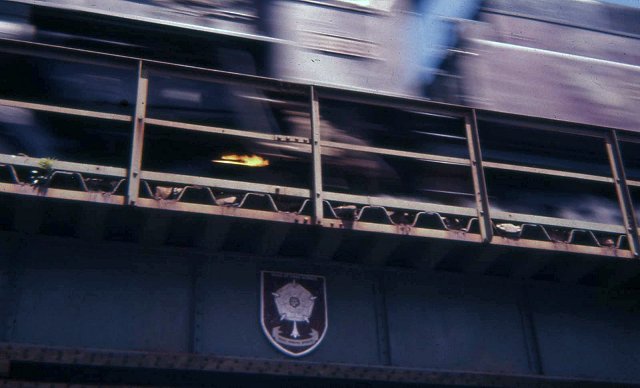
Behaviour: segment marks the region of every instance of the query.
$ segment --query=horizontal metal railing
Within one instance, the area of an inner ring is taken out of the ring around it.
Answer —
[[[140,112],[133,115],[124,115],[9,99],[0,99],[0,105],[72,116],[131,123],[139,136],[133,136],[132,150],[141,150],[145,125],[243,138],[296,144],[296,150],[312,155],[312,184],[301,182],[302,188],[206,177],[201,177],[143,170],[137,171],[144,156],[140,153],[127,168],[58,161],[51,161],[52,171],[70,172],[125,180],[128,187],[139,188],[123,194],[114,192],[99,196],[92,192],[78,193],[49,186],[44,190],[28,186],[23,178],[0,184],[1,192],[121,204],[128,203],[135,206],[301,223],[368,231],[439,238],[463,239],[467,241],[594,254],[625,257],[637,256],[639,235],[635,213],[630,203],[628,187],[640,187],[640,181],[627,180],[619,154],[616,136],[609,136],[619,132],[625,141],[639,141],[640,137],[632,132],[504,114],[499,112],[476,111],[472,108],[398,96],[320,86],[227,72],[211,69],[37,43],[0,38],[0,51],[56,58],[84,63],[125,65],[134,72],[137,66],[139,83],[144,76],[145,89],[142,98],[139,87],[138,99],[146,98],[148,74],[179,74],[181,78],[201,79],[218,82],[240,84],[308,97],[312,132],[309,137],[272,134],[160,119]],[[475,208],[335,192],[323,192],[322,179],[323,147],[411,159],[429,163],[442,163],[469,167],[474,181]],[[464,119],[467,126],[467,140],[472,157],[464,158],[323,140],[323,133],[319,125],[319,99],[328,99],[442,115]],[[487,169],[531,174],[615,185],[625,225],[616,225],[491,210],[486,192],[483,172]],[[482,161],[480,144],[477,135],[476,113],[482,117],[505,117],[525,122],[534,121],[541,129],[600,138],[606,141],[612,176],[603,176],[499,162]],[[309,199],[314,210],[308,214],[270,214],[266,211],[243,209],[238,202],[225,207],[215,203],[207,204],[190,203],[154,198],[153,192],[141,197],[140,182],[169,186],[185,186],[296,198],[301,202]],[[596,241],[595,246],[574,245],[552,240],[546,241],[495,235],[493,225],[497,222],[539,225],[543,227],[565,228],[568,234],[583,230],[627,237],[628,250],[621,246],[603,246]],[[378,209],[412,212],[412,220],[382,224],[365,221],[361,216],[365,206],[367,211]],[[325,221],[324,209],[327,200],[330,208],[336,204],[360,205],[361,214],[349,219]],[[39,159],[12,155],[0,155],[0,166],[19,167],[39,168]],[[417,224],[418,214],[437,214],[445,227],[440,230],[430,230]],[[467,227],[453,227],[446,225],[447,218],[463,217]],[[478,231],[471,227],[478,222]]]

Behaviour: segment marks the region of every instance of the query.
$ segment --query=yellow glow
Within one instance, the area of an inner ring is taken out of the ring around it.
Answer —
[[[269,165],[269,161],[268,160],[256,155],[241,155],[232,154],[228,155],[224,155],[218,160],[211,160],[215,163],[227,164],[240,165],[250,167],[265,167]]]

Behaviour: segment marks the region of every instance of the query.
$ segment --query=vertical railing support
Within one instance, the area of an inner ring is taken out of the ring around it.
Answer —
[[[133,206],[137,200],[139,194],[141,165],[144,137],[144,132],[147,101],[148,89],[148,75],[143,61],[139,61],[138,68],[138,79],[136,103],[135,114],[133,118],[133,127],[131,156],[128,174],[128,180],[127,203]]]
[[[465,116],[465,128],[468,145],[470,162],[474,188],[474,194],[480,229],[480,232],[483,242],[487,243],[490,242],[493,236],[493,232],[490,215],[488,196],[485,179],[478,131],[476,113],[472,108]]]
[[[311,131],[312,163],[312,188],[311,192],[313,205],[313,223],[317,225],[322,225],[323,216],[322,172],[320,138],[320,117],[319,102],[317,92],[314,86],[310,86],[310,103],[311,107],[310,111]]]
[[[638,257],[640,246],[639,242],[640,240],[638,233],[638,225],[631,197],[627,183],[623,160],[617,136],[616,131],[610,130],[605,137],[605,142],[610,165],[618,199],[631,252]]]

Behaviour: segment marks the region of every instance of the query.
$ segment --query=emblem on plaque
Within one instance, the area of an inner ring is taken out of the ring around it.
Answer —
[[[322,276],[263,271],[261,275],[261,322],[264,333],[272,344],[281,351],[290,356],[301,356],[310,352],[318,346],[324,337],[328,325],[325,280]]]

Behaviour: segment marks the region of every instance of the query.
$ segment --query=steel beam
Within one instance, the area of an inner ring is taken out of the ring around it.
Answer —
[[[201,132],[224,135],[255,139],[299,144],[301,152],[311,152],[309,147],[310,139],[303,137],[275,135],[249,131],[218,127],[179,122],[149,118],[145,118],[145,123],[148,125],[155,125],[164,127],[180,129]]]
[[[493,236],[493,232],[487,190],[482,162],[482,158],[477,123],[476,113],[473,109],[465,115],[465,128],[468,145],[470,159],[471,171],[473,179],[474,189],[474,194],[476,202],[477,214],[480,228],[480,232],[483,242],[487,243],[491,241]]]
[[[624,223],[624,225],[627,235],[631,252],[637,257],[640,255],[640,238],[638,234],[638,224],[629,189],[627,185],[625,169],[616,131],[611,129],[605,138],[605,143],[612,173],[614,179],[617,196]]]
[[[323,211],[323,195],[322,172],[321,147],[320,112],[318,93],[313,85],[309,89],[310,95],[310,102],[311,108],[310,112],[311,126],[312,163],[312,192],[311,199],[313,203],[313,224],[322,225],[324,216]]]
[[[0,193],[6,193],[42,197],[91,202],[108,204],[121,205],[125,203],[125,196],[105,194],[95,192],[89,192],[68,190],[51,188],[46,189],[46,191],[42,191],[35,187],[28,185],[21,185],[5,183],[0,183]]]
[[[613,183],[613,178],[589,174],[576,173],[567,171],[517,165],[505,163],[491,162],[483,161],[483,165],[485,169],[489,168],[522,173],[526,173],[559,177],[564,178],[576,179],[595,182],[606,183]]]
[[[53,170],[62,171],[68,171],[100,175],[123,178],[127,176],[127,170],[123,168],[82,163],[67,162],[55,160],[51,162]],[[0,154],[0,163],[9,165],[39,168],[40,158],[34,158],[26,156],[18,156],[14,155]]]
[[[625,228],[621,225],[606,224],[593,222],[567,219],[554,217],[540,216],[529,214],[517,213],[493,210],[492,215],[493,219],[497,220],[513,222],[529,223],[533,224],[554,226],[573,229],[581,229],[621,234],[625,233]]]
[[[131,158],[129,167],[128,176],[127,203],[134,206],[138,198],[140,185],[140,174],[142,163],[142,155],[144,139],[144,132],[148,90],[148,75],[143,61],[139,61],[138,68],[138,80],[136,104],[135,114],[133,126]]]
[[[256,374],[266,374],[283,378],[292,377],[308,377],[331,384],[329,379],[342,379],[351,381],[356,385],[366,385],[372,382],[394,384],[412,384],[446,386],[523,387],[629,387],[628,383],[621,382],[547,376],[523,375],[516,375],[505,373],[487,373],[456,371],[438,371],[414,368],[404,368],[389,366],[352,365],[321,362],[311,363],[292,360],[253,359],[180,353],[134,352],[67,348],[40,347],[18,344],[2,343],[0,347],[0,353],[4,354],[11,364],[85,367],[89,370],[115,370],[113,368],[129,368],[140,371],[149,370],[153,371],[174,370],[182,371],[186,379],[190,373],[198,373],[201,378],[214,372]],[[89,379],[94,375],[88,373]]]
[[[363,152],[376,154],[409,158],[430,162],[450,164],[461,165],[465,166],[469,165],[469,160],[464,158],[452,157],[431,154],[397,150],[375,147],[326,141],[322,141],[321,144],[324,147],[336,148],[345,150]]]
[[[325,192],[324,195],[325,200],[348,203],[374,206],[378,206],[408,210],[425,211],[438,212],[436,213],[473,217],[477,215],[477,211],[472,208],[437,204],[397,199],[357,195],[343,193]]]
[[[141,179],[158,182],[189,185],[203,186],[229,190],[235,190],[245,192],[251,192],[305,198],[309,198],[310,194],[310,190],[306,189],[282,186],[264,184],[242,181],[233,181],[225,179],[219,179],[186,175],[147,171],[141,171]]]
[[[617,249],[613,247],[596,247],[577,244],[570,244],[562,242],[557,242],[522,239],[515,239],[499,236],[495,236],[491,244],[506,247],[518,247],[560,252],[574,253],[590,255],[624,258],[631,258],[635,256],[628,250]]]

